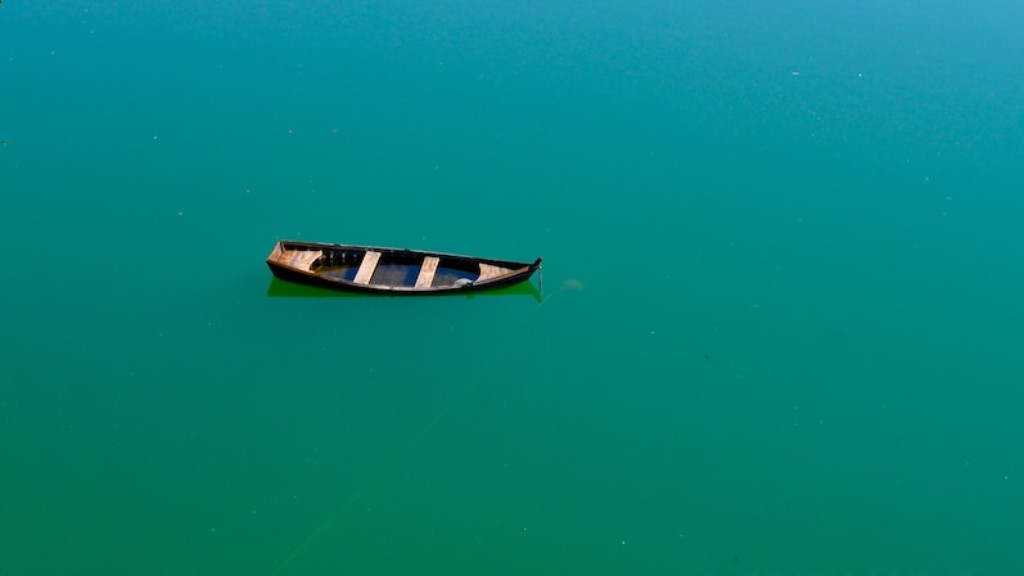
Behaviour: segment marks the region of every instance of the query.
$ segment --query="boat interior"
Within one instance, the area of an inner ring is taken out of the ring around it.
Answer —
[[[422,289],[453,287],[494,279],[518,271],[513,269],[478,262],[466,258],[439,256],[424,256],[416,253],[379,251],[340,247],[327,249],[285,245],[275,257],[280,264],[299,270],[315,274],[326,279],[364,285],[424,290]]]

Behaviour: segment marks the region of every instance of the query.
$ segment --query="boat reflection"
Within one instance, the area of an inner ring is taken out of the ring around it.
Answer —
[[[379,294],[334,290],[290,282],[273,277],[267,291],[267,297],[300,298],[375,298],[390,297],[385,294]],[[443,298],[452,298],[460,296],[467,299],[473,299],[479,297],[504,296],[531,296],[538,303],[542,301],[541,294],[533,282],[528,281],[508,286],[480,290],[472,292],[458,293],[441,296]]]

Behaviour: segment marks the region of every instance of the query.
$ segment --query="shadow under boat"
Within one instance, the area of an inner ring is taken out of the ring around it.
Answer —
[[[267,292],[267,297],[278,298],[365,298],[378,299],[382,297],[402,298],[404,296],[337,290],[291,282],[272,277]],[[457,297],[461,296],[466,299],[472,299],[480,297],[504,296],[508,297],[519,296],[530,296],[539,304],[542,300],[541,293],[532,282],[523,282],[517,284],[500,287],[488,288],[460,294],[449,294],[447,298]]]

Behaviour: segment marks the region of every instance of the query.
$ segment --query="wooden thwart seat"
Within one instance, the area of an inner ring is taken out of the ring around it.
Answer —
[[[369,284],[376,269],[381,253],[374,251],[367,251],[364,256],[353,282],[357,284]]]
[[[431,287],[439,264],[440,258],[433,256],[427,256],[424,259],[415,284],[415,288],[426,288]]]

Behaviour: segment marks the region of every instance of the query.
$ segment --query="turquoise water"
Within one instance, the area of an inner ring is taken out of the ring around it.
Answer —
[[[0,277],[0,574],[1024,574],[1024,391],[1024,225],[1023,9],[1016,4],[755,2],[338,2],[66,2],[47,5],[9,0],[0,7],[0,228],[8,259]],[[273,281],[263,261],[279,238],[403,246],[521,260],[545,257],[544,284],[470,297],[404,299],[337,295]]]

